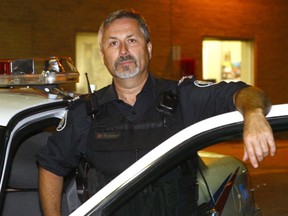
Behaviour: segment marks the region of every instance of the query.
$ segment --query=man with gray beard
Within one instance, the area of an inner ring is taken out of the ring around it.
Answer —
[[[241,82],[231,83],[204,83],[190,77],[179,82],[175,81],[155,78],[149,70],[149,64],[152,57],[152,43],[150,39],[149,27],[141,15],[133,11],[121,10],[111,14],[103,21],[98,34],[101,52],[105,65],[113,77],[112,84],[92,94],[88,99],[82,97],[71,105],[66,117],[66,126],[60,127],[56,133],[50,137],[47,144],[38,155],[40,195],[44,215],[56,216],[61,214],[61,196],[63,188],[63,179],[84,160],[94,171],[92,185],[88,190],[90,196],[98,190],[93,182],[102,181],[104,185],[153,148],[182,129],[204,119],[227,112],[237,110],[244,116],[243,138],[244,142],[244,160],[249,159],[254,168],[267,156],[275,154],[276,148],[271,128],[265,117],[271,106],[265,95],[261,90]],[[172,169],[160,178],[156,185],[148,186],[114,215],[182,215],[197,215],[197,188],[196,183],[197,157]],[[166,189],[173,191],[174,187],[182,188],[171,197],[163,193]],[[188,171],[184,176],[182,170]],[[89,104],[92,100],[93,105]]]

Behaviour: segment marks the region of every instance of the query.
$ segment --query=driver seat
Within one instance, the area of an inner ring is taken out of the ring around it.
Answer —
[[[43,215],[41,211],[38,190],[38,168],[36,162],[36,156],[42,147],[42,146],[46,144],[48,136],[52,134],[49,132],[41,132],[29,138],[22,143],[17,151],[12,163],[11,170],[8,182],[6,189],[3,208],[1,214],[2,215],[12,216],[27,215],[39,216]],[[62,205],[62,215],[68,215],[69,213],[67,200],[65,194],[63,194]]]

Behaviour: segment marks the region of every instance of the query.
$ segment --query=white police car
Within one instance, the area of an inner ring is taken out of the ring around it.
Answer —
[[[38,193],[38,173],[35,156],[41,147],[46,144],[47,137],[53,132],[66,112],[67,101],[72,95],[58,88],[58,83],[77,82],[79,75],[70,58],[52,57],[54,58],[42,59],[0,60],[0,169],[0,205],[1,215],[41,215]],[[261,215],[260,209],[255,206],[253,194],[251,190],[248,170],[242,162],[230,156],[201,151],[200,150],[211,145],[227,140],[237,139],[241,138],[242,130],[242,116],[237,112],[232,112],[201,121],[185,129],[168,139],[139,160],[112,181],[87,201],[75,210],[75,195],[72,181],[63,196],[63,215],[70,213],[74,216],[83,215],[111,215],[147,186],[155,181],[163,174],[173,167],[188,159],[194,153],[198,151],[200,168],[198,173],[199,193],[198,205],[203,207],[203,215]],[[269,114],[268,119],[274,130],[288,130],[288,104],[274,106]]]

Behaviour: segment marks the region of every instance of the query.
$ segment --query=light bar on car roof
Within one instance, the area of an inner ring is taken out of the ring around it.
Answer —
[[[4,59],[0,60],[0,87],[12,86],[39,85],[55,84],[66,83],[77,83],[79,80],[79,73],[70,57],[52,57],[48,58],[40,58],[18,59]]]

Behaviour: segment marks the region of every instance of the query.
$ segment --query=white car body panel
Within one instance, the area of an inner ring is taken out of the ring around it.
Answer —
[[[9,136],[10,136],[9,140],[7,144],[7,150],[5,151],[9,152],[11,145],[12,139],[17,131],[23,127],[28,124],[30,124],[35,121],[46,120],[44,119],[55,117],[60,119],[65,115],[66,111],[66,109],[64,108],[58,108],[56,112],[55,108],[54,110],[51,110],[32,115],[28,117],[23,120],[19,121],[15,127],[14,127]],[[8,155],[6,154],[4,159],[4,164],[1,177],[0,178],[0,188],[2,188],[2,185],[4,177],[5,170],[7,166],[7,159]]]
[[[61,99],[50,99],[48,98],[48,94],[36,94],[32,92],[33,91],[28,89],[23,92],[24,91],[10,90],[4,90],[0,89],[0,113],[5,113],[5,115],[1,115],[0,121],[0,125],[3,126],[7,126],[8,122],[17,114],[24,110],[46,104],[53,103],[56,101],[61,101]],[[25,95],[24,97],[22,96]]]

